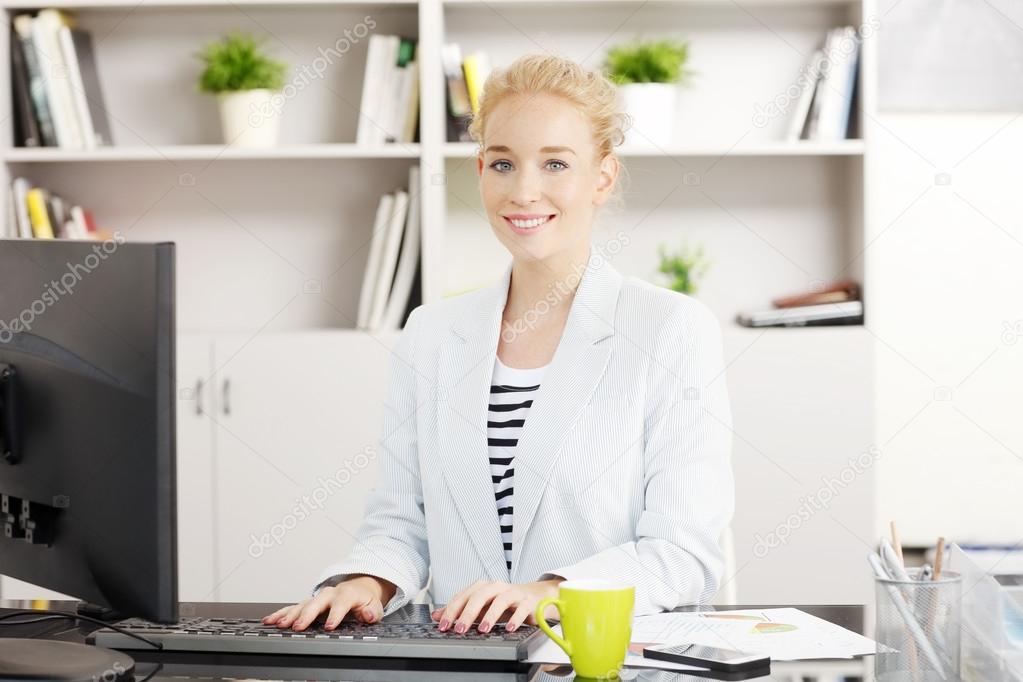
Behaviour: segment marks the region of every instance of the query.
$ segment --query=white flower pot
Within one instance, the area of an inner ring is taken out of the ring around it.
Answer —
[[[626,132],[624,146],[636,148],[667,147],[672,144],[675,119],[675,106],[677,94],[677,86],[671,83],[631,83],[618,86],[624,111],[631,117],[632,125]]]
[[[218,101],[225,144],[240,147],[273,147],[277,143],[280,119],[282,112],[283,98],[275,95],[273,91],[265,89],[257,89],[218,94]]]

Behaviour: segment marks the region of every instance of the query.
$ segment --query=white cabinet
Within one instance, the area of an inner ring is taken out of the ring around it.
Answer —
[[[398,334],[374,335],[351,331],[318,331],[297,333],[217,336],[209,339],[210,363],[205,370],[181,377],[179,391],[193,389],[201,378],[204,388],[196,393],[207,416],[197,416],[198,404],[179,411],[179,457],[186,441],[201,440],[202,424],[208,424],[208,457],[197,456],[205,448],[200,444],[181,459],[178,491],[183,533],[179,534],[179,553],[182,558],[182,600],[194,598],[224,601],[290,601],[304,598],[325,566],[342,558],[352,546],[375,475],[389,351]],[[205,591],[207,568],[213,572],[210,589]],[[192,346],[184,342],[181,353]],[[202,576],[193,567],[202,566]]]
[[[179,601],[199,601],[211,599],[215,589],[216,566],[213,550],[215,546],[214,479],[213,423],[209,415],[214,408],[209,384],[213,355],[213,339],[204,335],[178,335],[176,356],[177,394],[176,412],[177,426],[176,458],[177,462],[177,511]]]

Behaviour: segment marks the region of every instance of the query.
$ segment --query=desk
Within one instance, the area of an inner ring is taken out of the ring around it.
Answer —
[[[473,662],[466,662],[456,667],[446,662],[441,668],[433,661],[384,660],[311,657],[275,657],[252,655],[165,654],[133,651],[131,655],[136,661],[136,680],[150,682],[179,682],[183,679],[215,680],[244,678],[256,680],[341,680],[353,682],[451,681],[458,682],[568,682],[574,677],[569,667],[521,665],[516,669],[487,667]],[[773,662],[771,675],[741,678],[731,676],[724,679],[756,679],[775,682],[833,682],[868,679],[871,662],[865,659]],[[258,618],[279,608],[284,604],[220,603],[181,603],[180,616]],[[859,605],[796,607],[856,632],[864,633],[864,607]],[[654,682],[702,682],[706,679],[723,679],[710,673],[699,676],[652,670],[627,670],[622,678]],[[91,625],[73,626],[69,625],[53,627],[39,634],[48,638],[80,642],[96,627]],[[0,627],[1,636],[31,636],[26,625],[23,633],[19,627]],[[30,608],[29,602],[0,601],[0,608]],[[51,609],[73,611],[75,602],[50,602]],[[734,608],[770,608],[765,605],[734,606]]]

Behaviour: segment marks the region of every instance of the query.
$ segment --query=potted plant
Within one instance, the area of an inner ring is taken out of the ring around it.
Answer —
[[[689,51],[688,43],[670,39],[618,45],[608,52],[605,62],[605,69],[610,80],[618,84],[625,110],[632,122],[633,135],[627,135],[626,145],[634,146],[654,146],[672,143],[675,115],[675,103],[678,85],[684,82],[691,74],[685,67]]]
[[[259,41],[247,34],[234,32],[206,45],[197,56],[206,65],[199,79],[199,90],[217,96],[225,143],[244,147],[267,147],[276,144],[281,112],[279,103],[275,106],[274,97],[284,86],[287,65],[264,54]],[[278,102],[283,102],[283,98],[277,97]]]
[[[660,258],[659,272],[667,276],[669,281],[667,287],[677,292],[693,296],[710,265],[710,261],[705,258],[702,246],[691,248],[685,245],[678,253],[672,254],[667,253],[663,244],[658,247]]]

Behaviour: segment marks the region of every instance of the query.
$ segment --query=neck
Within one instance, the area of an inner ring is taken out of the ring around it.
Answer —
[[[505,320],[533,318],[541,325],[548,320],[560,320],[566,318],[590,256],[590,246],[588,240],[577,248],[553,255],[541,260],[514,257],[508,295],[504,313]]]

